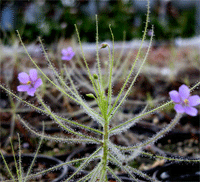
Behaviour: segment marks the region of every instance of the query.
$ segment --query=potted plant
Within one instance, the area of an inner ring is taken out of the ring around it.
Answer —
[[[53,140],[61,142],[94,144],[98,147],[88,156],[73,159],[63,164],[71,164],[80,163],[76,170],[65,180],[66,182],[73,181],[77,181],[76,175],[92,163],[95,163],[94,167],[86,175],[81,177],[80,181],[87,181],[94,182],[96,181],[105,182],[109,181],[110,175],[117,181],[122,181],[111,166],[113,165],[118,166],[119,169],[129,175],[129,180],[137,181],[140,177],[150,181],[154,180],[144,172],[129,165],[130,161],[134,161],[138,156],[143,155],[151,157],[161,158],[169,161],[180,160],[159,155],[154,155],[143,150],[148,146],[154,143],[160,138],[173,129],[180,120],[184,113],[195,117],[199,111],[194,107],[200,104],[200,97],[197,95],[190,96],[190,92],[200,85],[198,81],[194,86],[190,88],[184,84],[180,86],[179,91],[174,90],[169,93],[171,101],[167,101],[163,104],[151,109],[146,106],[141,112],[130,119],[122,119],[115,122],[117,117],[119,117],[119,110],[130,93],[147,58],[153,38],[153,26],[150,42],[146,54],[142,60],[138,59],[141,53],[142,46],[146,37],[149,19],[149,1],[148,4],[148,9],[144,33],[139,50],[131,66],[126,70],[120,69],[120,64],[115,62],[114,45],[114,36],[110,25],[109,26],[112,39],[112,46],[106,43],[102,44],[99,48],[98,35],[98,21],[96,16],[96,47],[97,54],[96,65],[93,70],[90,69],[85,57],[79,35],[77,26],[75,25],[84,63],[87,71],[88,80],[85,85],[90,84],[92,90],[85,95],[89,98],[94,101],[97,107],[92,107],[84,98],[80,93],[75,82],[69,73],[69,69],[64,64],[59,74],[49,59],[42,43],[40,39],[45,56],[50,67],[55,76],[53,80],[48,76],[31,57],[26,48],[18,30],[17,32],[20,39],[21,43],[30,59],[36,68],[29,70],[29,74],[22,72],[18,74],[20,85],[16,88],[20,92],[25,92],[31,97],[36,98],[40,106],[36,106],[28,101],[23,99],[8,89],[0,83],[0,87],[5,90],[8,94],[12,96],[41,113],[47,115],[65,131],[69,134],[67,137],[50,136],[36,131],[22,117],[18,116],[18,118],[27,129],[39,137],[49,140]],[[147,116],[171,104],[175,104],[176,115],[166,126],[147,139],[134,145],[119,145],[110,139],[114,136],[123,134],[130,128]],[[40,92],[40,89],[44,82],[48,82],[67,98],[81,107],[87,115],[91,117],[94,122],[98,124],[97,129],[85,124],[58,114],[52,111],[50,107],[45,103]],[[122,74],[124,70],[126,74],[123,84],[117,96],[113,95],[113,87]],[[104,68],[98,52],[103,49],[107,49],[109,58]],[[62,51],[64,59],[70,62],[74,55],[73,48]],[[56,165],[53,169],[61,167]],[[191,160],[184,160],[187,162],[191,162]],[[43,170],[40,174],[46,173]],[[42,75],[42,80],[41,77],[37,71]],[[199,163],[200,159],[195,161]],[[119,70],[121,74],[117,74]],[[52,170],[51,167],[48,171]]]

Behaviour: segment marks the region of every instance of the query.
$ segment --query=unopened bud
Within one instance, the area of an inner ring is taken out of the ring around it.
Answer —
[[[109,45],[107,43],[103,43],[102,45],[101,43],[101,49],[104,48],[105,48]]]
[[[93,78],[96,79],[98,79],[98,75],[97,74],[93,74]]]
[[[87,96],[87,97],[95,99],[95,96],[91,93],[85,95]]]

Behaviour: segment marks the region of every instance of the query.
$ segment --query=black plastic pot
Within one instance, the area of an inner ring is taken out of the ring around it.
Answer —
[[[33,172],[35,173],[39,172],[43,170],[43,167],[41,170],[41,166],[45,166],[44,170],[52,167],[63,163],[63,162],[53,157],[46,156],[42,155],[37,155],[36,162],[35,160],[35,165],[32,169],[36,168],[36,166],[38,167],[37,172]],[[53,179],[49,178],[48,181],[55,182],[60,182],[66,178],[67,169],[66,165],[63,165],[63,166],[55,170],[52,171],[54,172],[50,172],[45,174],[44,175],[43,179],[48,180],[44,178],[49,174],[53,173],[55,174],[55,178]],[[26,172],[29,168],[34,157],[34,155],[30,154],[22,154],[21,158],[23,170]],[[14,162],[14,158],[13,155],[4,155],[4,157],[8,165],[13,162]],[[3,164],[4,167],[4,163],[2,158],[0,155],[0,164]],[[18,155],[16,155],[16,158],[18,162]],[[31,174],[33,174],[32,172]],[[15,167],[14,168],[15,170]],[[39,180],[40,182],[40,179]]]
[[[177,131],[174,131],[170,132],[166,135],[158,140],[156,143],[159,143],[164,144],[169,143],[170,140],[170,143],[175,143],[186,140],[186,139],[197,138],[195,139],[200,140],[200,134],[198,133],[183,132]]]
[[[149,136],[150,137],[156,134],[156,133],[159,129],[158,127],[152,126],[152,124],[146,122],[142,122],[140,123],[136,123],[132,128],[131,126],[130,131],[137,134]]]
[[[153,178],[160,181],[165,181],[169,182],[174,181],[186,181],[199,182],[200,178],[200,167],[199,163],[188,163],[182,162],[180,163],[169,163],[164,165],[153,174]]]
[[[180,147],[192,148],[192,146],[188,146],[190,145],[183,143],[187,140],[190,141],[194,141],[198,143],[195,144],[196,148],[200,140],[200,134],[198,133],[189,133],[184,132],[172,131],[173,132],[169,132],[168,134],[161,138],[157,141],[156,141],[154,145],[159,148],[164,152],[166,156],[173,157],[173,156],[175,157],[179,156],[178,152],[178,150],[176,154],[176,150]],[[184,153],[186,154],[181,157],[197,157],[195,156],[194,156],[192,150],[191,151],[192,152]],[[165,149],[161,146],[166,146],[167,148]],[[168,149],[169,147],[171,151],[167,151]],[[194,142],[193,143],[194,146]],[[181,144],[182,142],[182,146]],[[171,144],[171,148],[170,146]]]

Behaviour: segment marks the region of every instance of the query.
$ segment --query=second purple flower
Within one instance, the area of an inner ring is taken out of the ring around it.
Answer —
[[[68,47],[67,49],[62,49],[61,54],[62,52],[62,58],[60,59],[64,60],[67,60],[68,61],[72,59],[74,57],[75,53],[73,51],[72,47]]]

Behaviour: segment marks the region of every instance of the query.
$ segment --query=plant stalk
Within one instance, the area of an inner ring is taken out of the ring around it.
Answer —
[[[105,120],[104,131],[103,147],[103,151],[102,164],[103,162],[102,175],[100,176],[104,176],[107,170],[108,155],[108,151],[109,135],[109,122],[106,116]],[[105,180],[107,182],[107,174]]]

